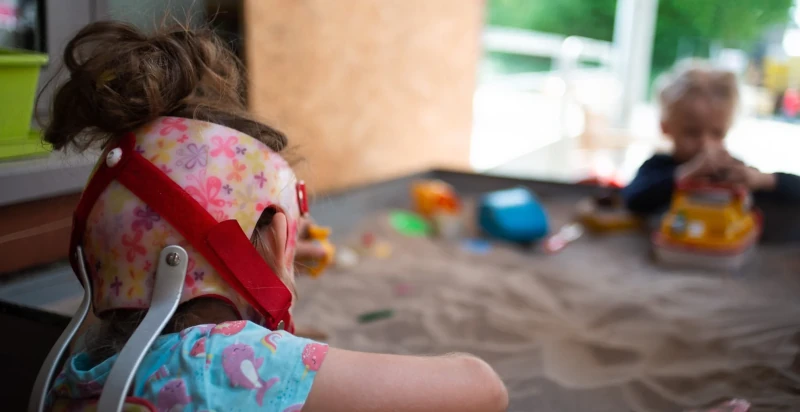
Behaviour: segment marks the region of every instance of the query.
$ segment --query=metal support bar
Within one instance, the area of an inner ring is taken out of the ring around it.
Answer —
[[[188,262],[187,252],[180,246],[172,245],[163,249],[160,255],[150,307],[141,323],[123,348],[111,369],[97,405],[97,411],[121,412],[137,369],[154,342],[174,314],[179,304],[183,288]]]
[[[49,389],[61,360],[69,345],[86,317],[91,306],[91,287],[88,277],[82,248],[78,247],[76,253],[78,254],[79,270],[78,277],[84,289],[84,295],[78,310],[49,353],[38,374],[32,390],[28,408],[29,412],[43,412],[44,410]]]

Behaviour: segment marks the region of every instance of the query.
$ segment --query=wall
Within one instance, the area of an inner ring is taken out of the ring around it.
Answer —
[[[165,15],[181,23],[189,21],[196,23],[201,23],[205,21],[203,1],[197,0],[138,0],[134,1],[128,0],[105,0],[106,13],[111,18],[126,21],[146,30],[150,30],[159,27]]]
[[[298,166],[298,172],[317,192],[341,188],[400,175],[436,166],[468,168],[473,95],[479,56],[484,4],[483,0],[245,0],[246,57],[252,81],[249,96],[251,108],[257,115],[287,132],[298,153],[306,161]]]

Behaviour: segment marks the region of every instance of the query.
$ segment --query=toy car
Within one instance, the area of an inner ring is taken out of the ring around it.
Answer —
[[[741,267],[748,259],[761,233],[762,222],[760,213],[753,209],[750,193],[743,188],[726,185],[697,183],[683,183],[676,188],[669,212],[663,217],[659,230],[653,235],[653,242],[656,259],[662,263],[693,266],[700,268],[733,270]]]
[[[737,399],[733,399],[735,400],[728,401],[722,404],[716,406],[712,408],[703,410],[695,409],[686,412],[747,412],[751,410],[751,404],[745,400]]]
[[[480,199],[478,207],[478,223],[483,232],[493,237],[512,242],[521,243],[530,243],[544,238],[549,233],[549,224],[547,214],[542,206],[531,192],[521,187],[488,193]]]
[[[600,233],[623,231],[636,229],[641,226],[641,222],[639,218],[626,209],[620,196],[617,192],[605,196],[586,198],[579,202],[576,208],[576,218],[583,226],[593,232]]]

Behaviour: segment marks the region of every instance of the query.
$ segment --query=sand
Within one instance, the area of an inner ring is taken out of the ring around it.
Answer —
[[[800,269],[800,255],[788,247],[761,250],[752,263],[739,273],[713,274],[659,270],[649,261],[647,236],[632,234],[582,238],[554,257],[512,245],[495,244],[486,255],[465,250],[461,243],[400,236],[389,227],[386,211],[364,219],[352,233],[340,234],[338,246],[358,245],[362,233],[369,231],[392,246],[392,255],[386,258],[365,255],[355,267],[333,268],[319,279],[302,279],[299,284],[299,303],[295,313],[300,325],[313,325],[329,334],[332,346],[355,350],[408,354],[472,353],[490,362],[510,389],[511,411],[569,412],[678,411],[728,397],[746,397],[755,403],[754,411],[800,410],[800,398],[790,388],[799,387],[790,367],[798,350],[794,337],[800,329]],[[572,204],[548,206],[556,225],[568,223]],[[359,324],[359,314],[391,308],[393,317]]]

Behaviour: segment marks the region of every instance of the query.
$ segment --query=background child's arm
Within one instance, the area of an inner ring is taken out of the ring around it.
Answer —
[[[643,163],[633,181],[622,190],[622,195],[629,210],[636,213],[645,214],[656,212],[670,203],[675,183],[676,164],[671,157],[664,155],[657,155]]]
[[[767,194],[771,197],[785,201],[800,202],[800,176],[784,173],[762,174],[760,181],[756,189],[763,194]]]
[[[330,348],[323,364],[316,377],[302,412],[375,412],[384,411],[407,412],[479,412],[505,411],[508,406],[508,395],[504,385],[495,372],[484,362],[469,355],[451,355],[439,357],[418,357],[354,352]]]
[[[748,166],[743,162],[739,160],[735,160],[735,164],[731,171],[729,178],[734,182],[746,185],[754,194],[758,198],[762,199],[767,198],[781,201],[796,202],[800,202],[800,176],[784,173],[764,173],[753,167]]]

